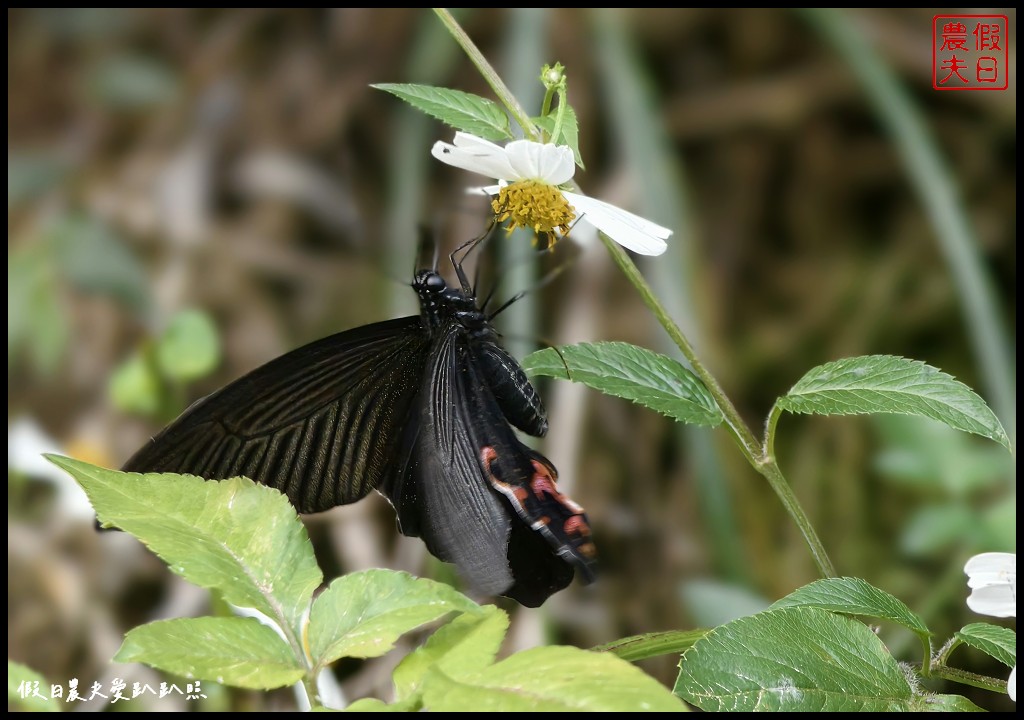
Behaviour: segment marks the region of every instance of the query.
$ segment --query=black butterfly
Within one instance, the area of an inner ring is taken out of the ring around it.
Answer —
[[[509,423],[538,438],[548,431],[542,401],[515,359],[500,346],[490,318],[479,306],[459,263],[453,261],[463,288],[450,287],[435,270],[418,270],[412,285],[419,297],[422,314],[372,324],[330,336],[283,355],[194,404],[124,464],[124,471],[188,473],[211,479],[243,475],[283,492],[301,513],[317,512],[356,501],[375,488],[393,503],[403,535],[422,537],[432,555],[453,564],[477,592],[505,595],[533,608],[570,583],[576,568],[588,583],[594,579],[595,551],[584,510],[556,490],[557,473],[551,462],[519,441]]]

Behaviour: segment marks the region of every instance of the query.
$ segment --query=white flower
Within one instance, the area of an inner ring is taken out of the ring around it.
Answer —
[[[997,617],[1016,617],[1016,554],[992,552],[977,555],[969,559],[965,566],[964,570],[968,577],[968,587],[973,590],[967,600],[968,607],[974,612]],[[1016,667],[1014,666],[1008,680],[1008,693],[1012,700],[1016,701]]]
[[[450,165],[497,179],[500,184],[483,188],[487,194],[497,196],[491,203],[499,221],[508,220],[510,229],[520,226],[531,229],[538,234],[568,234],[572,221],[577,217],[593,226],[627,249],[643,255],[661,255],[667,248],[666,240],[672,231],[615,206],[559,187],[572,179],[575,169],[573,153],[569,147],[522,140],[514,141],[503,147],[467,133],[457,132],[453,144],[437,141],[431,151],[434,157]]]
[[[78,519],[92,519],[95,515],[90,502],[82,488],[63,471],[42,457],[44,453],[52,453],[62,455],[69,453],[45,433],[35,420],[24,416],[8,425],[8,467],[23,474],[51,482],[56,488],[57,507],[61,517],[70,517]]]

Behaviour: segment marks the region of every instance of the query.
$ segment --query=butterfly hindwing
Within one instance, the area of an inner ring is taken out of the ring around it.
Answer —
[[[557,472],[549,460],[539,453],[521,444],[517,452],[501,452],[493,446],[484,446],[481,451],[481,459],[487,477],[492,486],[506,497],[521,519],[534,531],[544,538],[554,551],[565,560],[580,569],[586,582],[592,582],[595,577],[596,548],[592,539],[588,520],[582,507],[558,490],[556,483]]]
[[[417,316],[372,324],[315,341],[266,364],[194,404],[138,452],[123,466],[125,471],[189,473],[212,479],[243,475],[284,492],[300,512],[316,512],[360,499],[379,484],[399,443],[422,378],[430,339]]]
[[[408,469],[399,483],[382,488],[397,509],[402,533],[421,537],[433,555],[455,564],[464,578],[480,593],[507,595],[528,606],[537,606],[572,580],[574,567],[584,568],[584,576],[589,579],[593,554],[585,559],[573,541],[539,527],[535,522],[540,516],[537,503],[527,507],[538,516],[530,519],[508,488],[528,487],[543,466],[555,495],[545,496],[555,507],[545,510],[550,517],[562,512],[556,520],[564,525],[570,514],[590,538],[582,510],[554,489],[554,471],[549,461],[520,443],[506,419],[503,405],[497,399],[477,345],[454,323],[431,350],[418,409],[419,431]]]

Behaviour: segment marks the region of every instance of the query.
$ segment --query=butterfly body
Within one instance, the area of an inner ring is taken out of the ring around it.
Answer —
[[[194,404],[125,463],[126,471],[187,473],[213,479],[243,475],[284,492],[300,512],[317,512],[356,501],[375,488],[393,503],[402,534],[421,537],[433,555],[454,565],[477,592],[510,596],[533,607],[568,584],[577,568],[588,582],[593,578],[594,554],[583,509],[553,488],[557,474],[549,461],[520,442],[509,424],[537,437],[546,434],[547,423],[542,401],[517,362],[502,348],[490,320],[469,290],[450,287],[435,270],[420,270],[412,283],[421,305],[420,315],[371,324],[319,340],[279,357]]]

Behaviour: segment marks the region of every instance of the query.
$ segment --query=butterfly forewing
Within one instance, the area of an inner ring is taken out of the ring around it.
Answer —
[[[421,537],[432,554],[445,561],[454,563],[468,582],[480,593],[502,594],[513,582],[506,558],[511,517],[502,499],[481,482],[474,437],[494,424],[511,433],[500,414],[490,419],[481,416],[480,392],[484,387],[469,351],[467,339],[457,324],[452,324],[436,339],[426,368],[418,413],[419,429],[407,473],[397,483],[382,488],[398,511],[401,532]]]
[[[325,338],[291,352],[263,366],[196,403],[124,464],[125,471],[189,473],[212,479],[243,475],[284,492],[300,512],[315,512],[358,500],[379,484],[399,446],[403,430],[419,390],[430,340],[418,317],[408,317],[369,325]]]
[[[587,582],[593,578],[593,548],[584,511],[555,488],[556,471],[547,459],[519,442],[512,425],[539,437],[548,429],[543,404],[518,363],[498,343],[496,334],[470,292],[449,287],[435,270],[420,270],[413,283],[421,302],[421,315],[373,324],[316,341],[266,364],[193,405],[125,464],[126,471],[187,473],[213,479],[243,475],[284,492],[300,512],[317,512],[357,500],[376,487],[393,502],[402,534],[421,537],[435,557],[453,563],[476,592],[506,595],[534,607],[570,582],[577,567]]]

